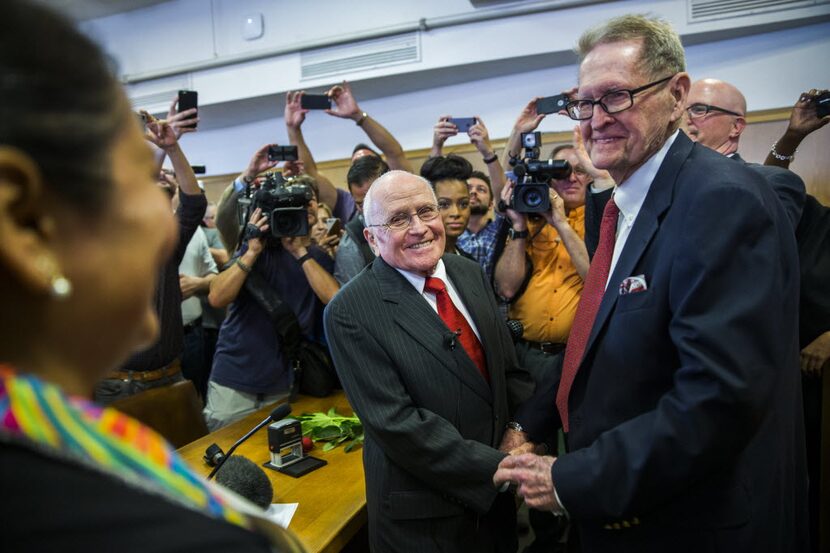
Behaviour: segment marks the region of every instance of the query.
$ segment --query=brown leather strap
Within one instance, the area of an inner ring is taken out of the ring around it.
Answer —
[[[550,354],[557,354],[561,352],[565,349],[566,345],[565,343],[543,342],[537,342],[524,340],[521,342],[528,344],[531,348],[542,351],[543,353]]]
[[[159,369],[147,371],[111,371],[104,377],[107,379],[117,379],[117,380],[145,382],[154,381],[177,374],[181,371],[180,359],[176,359],[165,367]]]

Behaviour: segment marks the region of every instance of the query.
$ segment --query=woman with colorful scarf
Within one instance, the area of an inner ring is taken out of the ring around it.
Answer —
[[[264,520],[256,507],[199,477],[157,433],[113,409],[102,409],[89,401],[96,381],[135,350],[157,339],[158,323],[151,303],[159,267],[170,253],[176,237],[169,203],[155,183],[158,169],[127,100],[99,49],[67,22],[43,8],[22,0],[4,0],[0,5],[0,498],[0,551],[111,551],[115,552],[146,551],[301,551],[297,539]]]

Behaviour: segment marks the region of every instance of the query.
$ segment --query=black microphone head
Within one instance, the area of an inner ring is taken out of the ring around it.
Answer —
[[[262,469],[246,457],[236,455],[228,458],[216,475],[215,481],[262,508],[267,509],[273,501],[273,488],[267,476]]]
[[[269,417],[271,422],[277,421],[283,419],[291,413],[291,405],[288,403],[283,403],[275,408],[270,414]]]
[[[511,319],[506,321],[506,324],[510,332],[512,338],[515,343],[522,338],[524,330],[523,324],[519,320]]]

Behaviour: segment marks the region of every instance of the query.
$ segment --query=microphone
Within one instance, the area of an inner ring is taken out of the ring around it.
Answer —
[[[512,319],[506,321],[507,326],[514,343],[518,342],[522,338],[524,330],[524,327],[521,321]]]
[[[227,461],[231,456],[237,447],[246,441],[255,433],[270,422],[280,420],[290,414],[291,410],[291,404],[285,403],[276,407],[263,421],[258,424],[250,431],[237,441],[228,451],[223,459],[218,462],[216,466],[207,477],[208,480],[212,479],[219,470]]]
[[[444,346],[452,351],[456,348],[456,338],[461,335],[461,330],[457,329],[456,331],[449,334],[444,337]]]
[[[226,462],[224,470],[216,476],[215,481],[262,508],[267,509],[273,501],[273,487],[263,470],[252,461],[244,456],[235,456]]]

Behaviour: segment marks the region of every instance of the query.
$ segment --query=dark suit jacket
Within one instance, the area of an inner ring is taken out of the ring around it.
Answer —
[[[769,185],[781,203],[794,231],[798,225],[806,199],[806,188],[802,179],[792,171],[780,167],[763,165],[747,162],[736,152],[730,159],[744,163],[747,167],[761,175]]]
[[[569,398],[569,453],[556,460],[551,473],[560,498],[580,528],[585,551],[758,551],[806,551],[805,516],[806,484],[797,337],[798,265],[794,236],[780,202],[756,172],[689,140],[682,132],[670,149],[653,182],[610,279]],[[619,296],[619,285],[626,277],[644,274],[647,291]],[[553,404],[550,395],[535,408]]]
[[[793,229],[798,225],[805,202],[806,190],[802,179],[791,171],[778,167],[748,163],[736,153],[730,158],[744,164],[762,176],[775,193],[781,203]],[[605,205],[612,195],[613,189],[609,189],[596,193],[592,193],[589,187],[586,191],[585,224],[585,242],[590,257],[592,258],[598,245],[599,227]]]
[[[497,493],[491,479],[504,454],[497,451],[511,408],[532,393],[533,386],[527,372],[518,369],[511,339],[498,311],[494,297],[478,264],[458,255],[444,255],[443,260],[449,276],[479,330],[491,378],[490,387],[461,347],[449,347],[450,333],[437,314],[404,277],[379,257],[338,293],[325,310],[325,328],[335,365],[351,404],[363,423],[366,435],[364,457],[370,541],[373,552],[462,551],[478,552],[515,550],[515,526],[508,513],[487,517],[495,503],[512,511],[512,496]]]

